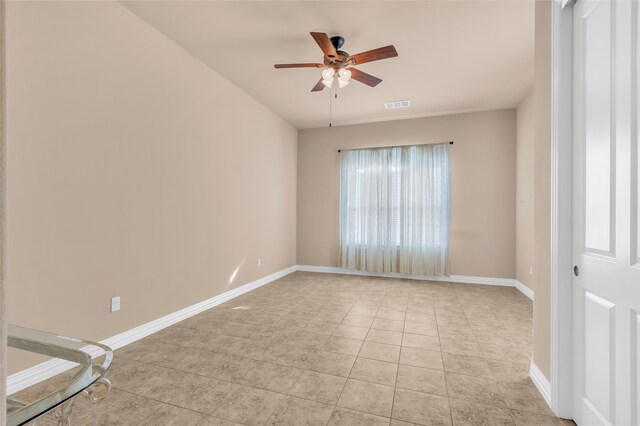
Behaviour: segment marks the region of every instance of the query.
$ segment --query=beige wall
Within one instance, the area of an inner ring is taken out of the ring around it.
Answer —
[[[339,238],[339,162],[338,149],[442,142],[451,140],[456,141],[451,150],[451,274],[488,277],[515,278],[516,138],[516,110],[494,111],[335,127],[298,131],[298,226],[297,230],[298,264],[329,266],[337,266]]]
[[[534,94],[533,89],[520,104],[517,109],[517,138],[516,163],[516,279],[533,290],[533,277],[529,270],[533,270],[534,261],[533,257],[534,243],[534,144],[535,115]]]
[[[534,100],[535,104],[534,189],[534,289],[535,293],[534,312],[534,331],[533,360],[545,376],[550,380],[551,364],[551,261],[551,2],[547,0],[537,0],[535,11],[535,75]]]
[[[296,137],[295,129],[116,2],[9,2],[7,8],[9,206],[8,215],[8,306],[10,323],[100,340],[295,264],[296,258]],[[14,356],[9,358],[11,372],[29,365],[28,358]],[[111,296],[122,296],[122,311],[109,313]],[[257,268],[257,257],[262,258],[262,268]]]

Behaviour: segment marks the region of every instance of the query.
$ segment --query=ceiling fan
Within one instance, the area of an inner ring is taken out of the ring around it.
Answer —
[[[326,33],[310,32],[311,35],[317,43],[324,54],[324,58],[323,63],[312,63],[278,64],[274,65],[275,69],[286,68],[325,68],[322,72],[322,77],[312,89],[312,92],[322,91],[326,87],[332,88],[333,81],[337,73],[339,87],[342,88],[348,84],[351,78],[373,88],[383,80],[354,68],[354,66],[369,62],[390,58],[399,56],[393,45],[383,47],[352,55],[340,50],[345,42],[344,38],[340,36],[336,36],[329,38]]]

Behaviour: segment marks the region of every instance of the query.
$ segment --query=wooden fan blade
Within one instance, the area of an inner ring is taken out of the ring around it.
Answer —
[[[336,51],[327,34],[326,33],[310,32],[311,35],[317,43],[327,58],[333,59],[338,56]]]
[[[324,90],[325,86],[326,87],[323,83],[322,77],[312,89],[311,92],[316,92]]]
[[[371,87],[374,87],[379,84],[383,80],[376,77],[366,73],[354,68],[348,68],[351,72],[351,78],[356,80]]]
[[[298,63],[294,64],[276,64],[273,66],[277,69],[286,68],[324,68],[324,64],[314,63]]]
[[[352,61],[356,65],[364,63],[390,58],[399,56],[393,45],[387,46],[360,53],[351,56],[347,58],[347,62]]]

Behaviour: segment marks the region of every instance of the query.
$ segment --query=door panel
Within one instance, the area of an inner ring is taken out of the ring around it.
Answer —
[[[573,113],[573,258],[576,268],[572,284],[574,341],[574,420],[580,425],[638,425],[638,406],[640,395],[640,327],[639,323],[640,301],[639,226],[638,203],[638,98],[638,45],[638,3],[624,0],[579,0],[574,4],[573,41],[574,62]]]
[[[615,329],[614,325],[615,319],[615,308],[614,304],[585,290],[584,305],[584,320],[585,328],[591,332],[585,334],[585,369],[588,373],[585,377],[585,396],[603,417],[610,418],[612,404],[611,398],[614,394],[613,383],[613,375],[611,369],[615,344]]]
[[[594,3],[583,18],[583,23],[585,43],[581,46],[583,50],[584,90],[583,106],[584,116],[584,144],[585,214],[584,237],[586,250],[595,252],[610,253],[612,245],[611,241],[613,233],[612,208],[614,201],[615,192],[611,191],[611,172],[615,169],[614,158],[611,153],[615,140],[612,133],[611,118],[611,55],[612,43],[611,30],[612,20],[611,14],[612,4],[605,1]]]
[[[632,193],[632,197],[635,197],[635,202],[631,204],[635,209],[635,215],[632,213],[633,227],[633,233],[632,248],[635,247],[633,259],[635,264],[640,268],[640,146],[639,142],[640,122],[640,109],[639,105],[640,93],[640,32],[638,26],[640,22],[640,5],[635,1],[632,6],[632,51],[635,55],[635,60],[632,64],[632,90],[631,94],[632,124],[631,144],[632,168],[631,172],[632,180],[636,182],[636,191]]]

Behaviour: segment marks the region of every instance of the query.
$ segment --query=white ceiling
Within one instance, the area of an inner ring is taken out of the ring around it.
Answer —
[[[518,104],[532,87],[534,76],[534,1],[487,1],[379,1],[375,2],[293,1],[231,1],[121,1],[125,6],[299,129],[328,126],[329,116],[329,94],[327,90],[316,93],[309,92],[320,77],[320,69],[273,69],[274,63],[322,62],[322,53],[308,32],[315,31],[344,36],[346,41],[342,49],[352,54],[391,44],[395,45],[400,57],[360,65],[360,69],[384,80],[377,87],[371,88],[354,81],[347,87],[338,91],[338,99],[333,101],[333,121],[334,125],[513,107]],[[411,108],[389,111],[384,109],[383,102],[411,99]]]

